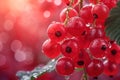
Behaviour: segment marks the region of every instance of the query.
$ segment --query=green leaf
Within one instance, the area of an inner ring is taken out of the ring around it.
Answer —
[[[31,80],[35,80],[35,78],[33,77],[31,77]]]
[[[118,7],[120,7],[120,0],[117,4]]]
[[[118,44],[120,45],[120,0],[117,4],[117,7],[113,8],[110,12],[110,15],[107,19],[105,23],[106,27],[105,31],[107,36],[109,36],[111,40],[115,40],[117,43]]]
[[[116,7],[114,8],[110,11],[110,15],[119,15],[120,11],[120,7]]]

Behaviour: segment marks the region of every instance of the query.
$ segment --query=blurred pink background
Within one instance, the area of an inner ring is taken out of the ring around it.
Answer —
[[[43,42],[48,38],[47,35],[46,30],[49,24],[53,21],[59,21],[59,14],[61,10],[65,7],[65,3],[64,5],[61,0],[0,0],[0,80],[17,80],[16,73],[17,71],[22,70],[31,70],[35,68],[37,66],[41,64],[42,65],[46,64],[50,59],[44,55],[41,51],[41,47]],[[41,77],[40,77],[36,80],[63,80],[65,79],[61,76],[59,76],[56,72],[52,72],[46,74]],[[70,80],[80,80],[81,74],[80,72],[75,72],[74,75],[72,75]],[[103,79],[108,80],[114,80],[105,76],[100,78],[99,79],[99,80]],[[119,76],[114,79],[116,80],[120,80]],[[93,80],[92,77],[91,80]]]

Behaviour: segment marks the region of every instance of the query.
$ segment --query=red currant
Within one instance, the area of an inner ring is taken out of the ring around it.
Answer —
[[[80,11],[80,17],[83,18],[86,22],[87,23],[91,23],[93,21],[93,17],[91,12],[92,8],[92,5],[86,5],[82,7]]]
[[[60,21],[63,22],[65,21],[67,14],[67,8],[64,8],[60,13]],[[77,11],[73,8],[69,8],[68,13],[68,17],[71,18],[71,17],[78,16],[78,15]]]
[[[99,3],[95,5],[92,9],[92,13],[94,18],[99,20],[103,20],[107,18],[109,13],[109,9],[106,5],[102,3]]]
[[[105,36],[105,31],[104,33],[103,29],[95,27],[91,28],[90,28],[86,36],[86,39],[90,41],[91,41],[97,38],[104,38]]]
[[[104,57],[107,52],[108,48],[108,43],[103,39],[99,38],[94,40],[90,43],[89,48],[89,49],[92,55],[97,58],[101,58]]]
[[[103,62],[99,60],[95,59],[93,59],[91,63],[86,67],[86,71],[89,76],[96,77],[100,75],[102,72],[103,74],[104,67]]]
[[[79,52],[79,46],[77,41],[74,37],[73,39],[66,39],[61,45],[61,51],[64,56],[74,58],[76,54],[77,55]]]
[[[110,48],[107,54],[106,55],[107,58],[111,61],[115,61],[116,63],[120,63],[120,46],[114,43],[113,43]]]
[[[70,34],[74,36],[78,36],[76,37],[81,36],[82,36],[86,30],[86,27],[85,22],[82,18],[78,17],[72,17],[71,19],[70,17],[68,24],[66,26],[66,31]]]
[[[43,53],[50,58],[55,58],[61,53],[60,50],[60,45],[56,43],[53,43],[50,39],[48,40],[47,40],[43,43],[42,48]]]
[[[105,62],[104,63],[104,74],[106,74],[108,76],[113,76],[117,74],[119,69],[117,64],[115,62],[107,61]]]
[[[70,5],[70,1],[72,1],[72,0],[62,0],[65,4]],[[74,5],[75,4],[79,1],[77,0],[73,0],[73,2],[72,4]]]
[[[100,0],[100,2],[102,2],[110,8],[108,9],[110,9],[116,6],[117,0]]]
[[[69,75],[74,72],[74,63],[73,62],[70,58],[64,57],[59,59],[58,60],[56,64],[56,70],[59,74],[64,75]]]
[[[63,24],[58,22],[53,22],[55,23],[50,24],[47,30],[48,35],[51,40],[55,42],[57,42],[61,41],[65,38],[66,34],[66,32]]]
[[[77,56],[76,54],[76,58],[75,56],[73,60],[74,62],[76,67],[81,68],[83,68],[88,65],[91,61],[91,60],[87,52],[83,49],[81,49],[78,54]]]

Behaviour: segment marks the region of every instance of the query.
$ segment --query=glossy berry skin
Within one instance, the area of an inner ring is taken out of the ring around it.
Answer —
[[[70,18],[68,23],[65,28],[66,28],[66,32],[67,32],[72,35],[76,37],[82,36],[82,34],[86,31],[86,27],[85,22],[82,18],[78,17],[74,17]]]
[[[60,45],[51,41],[50,39],[49,39],[45,41],[42,46],[42,51],[47,57],[51,58],[55,58],[59,56],[60,52]]]
[[[91,63],[86,67],[86,71],[89,76],[93,77],[97,77],[98,76],[102,73],[103,73],[104,67],[103,62],[99,60],[95,59],[93,59]]]
[[[73,39],[66,39],[61,45],[61,51],[63,55],[67,57],[74,58],[79,52],[79,46],[77,41],[74,37]]]
[[[49,37],[52,41],[57,42],[61,41],[65,38],[66,34],[66,32],[63,24],[58,22],[53,22],[55,23],[51,23],[48,27],[47,32]]]
[[[68,17],[70,18],[75,16],[79,16],[78,15],[77,11],[73,8],[69,8]],[[64,8],[60,13],[60,21],[63,22],[64,22],[66,18],[66,14],[67,8]]]
[[[84,19],[86,22],[87,23],[92,23],[93,19],[93,16],[91,12],[92,8],[92,5],[86,5],[82,7],[79,13],[80,13],[80,17]]]
[[[75,56],[73,60],[75,65],[75,67],[79,68],[83,68],[88,65],[91,61],[90,57],[87,52],[83,49],[80,49],[79,53],[77,53],[79,54]]]
[[[117,2],[117,0],[100,0],[100,2],[102,2],[110,8],[108,9],[111,9],[116,6]]]
[[[118,64],[115,64],[117,63],[110,61],[106,61],[108,62],[104,62],[104,74],[108,76],[112,77],[118,73],[119,69]]]
[[[104,38],[105,37],[105,33],[103,29],[95,27],[93,27],[89,29],[87,33],[86,38],[87,40],[91,41],[97,38]]]
[[[104,57],[107,52],[108,48],[108,43],[103,39],[101,38],[99,38],[94,40],[90,43],[89,48],[89,49],[92,55],[97,58],[101,58]]]
[[[58,59],[58,60],[55,67],[56,71],[61,75],[69,75],[74,72],[74,63],[73,62],[70,58],[65,57]]]
[[[70,0],[62,0],[62,3],[63,1],[66,5],[70,5]],[[72,4],[73,5],[77,3],[78,1],[79,0],[74,0]]]
[[[92,9],[92,13],[94,18],[99,20],[103,20],[107,18],[109,14],[109,9],[106,5],[102,3],[99,3],[95,5]]]
[[[109,50],[106,55],[106,57],[107,57],[109,61],[113,61],[119,64],[120,62],[120,46],[115,43],[113,43],[109,49]]]

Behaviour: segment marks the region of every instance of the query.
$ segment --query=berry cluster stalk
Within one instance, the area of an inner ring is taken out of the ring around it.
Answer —
[[[29,71],[21,71],[17,72],[16,76],[18,76],[19,80],[33,80],[39,76],[47,72],[50,72],[54,70],[55,68],[56,60],[54,59],[49,62],[48,63],[48,64],[42,67],[39,66],[34,69],[35,70]]]

